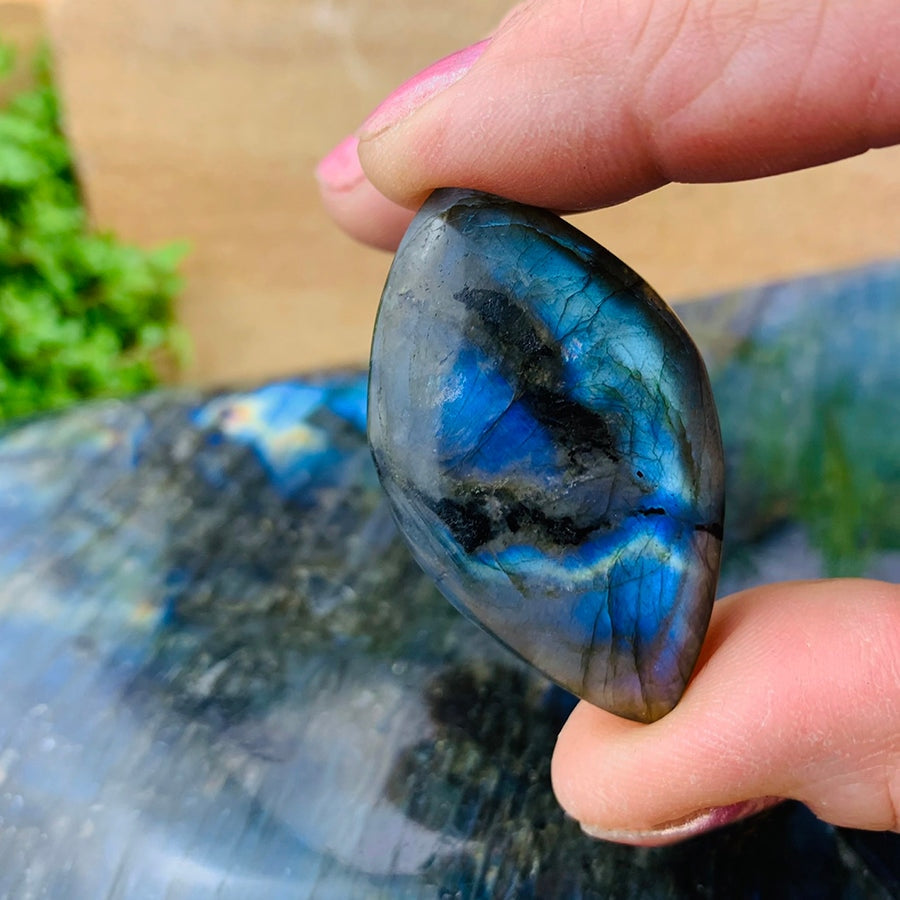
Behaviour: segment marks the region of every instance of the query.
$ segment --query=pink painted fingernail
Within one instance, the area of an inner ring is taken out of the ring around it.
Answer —
[[[490,42],[488,38],[452,54],[434,63],[393,91],[375,110],[364,123],[359,131],[360,137],[364,139],[379,134],[409,115],[427,101],[459,80],[471,67],[484,51]]]
[[[691,815],[682,820],[645,830],[608,830],[582,824],[581,828],[588,836],[609,841],[639,846],[660,846],[677,842],[733,823],[762,811],[782,801],[779,797],[763,797],[726,806],[712,808]]]
[[[358,152],[359,138],[355,135],[351,135],[343,140],[322,159],[316,167],[315,174],[320,183],[330,191],[348,191],[364,180],[365,176],[359,161]]]

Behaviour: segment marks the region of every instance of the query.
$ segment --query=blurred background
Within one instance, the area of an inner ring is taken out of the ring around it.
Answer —
[[[496,24],[512,3],[508,0],[445,0],[436,4],[399,0],[8,0],[0,3],[0,36],[19,47],[22,61],[43,38],[50,42],[66,134],[92,226],[144,247],[185,239],[191,248],[182,265],[184,283],[177,299],[177,316],[192,337],[193,359],[180,378],[202,383],[235,382],[337,364],[359,364],[366,361],[373,319],[390,256],[354,244],[333,226],[319,205],[313,169],[318,159],[355,127],[388,91],[426,64],[475,40]],[[744,184],[668,187],[622,206],[578,217],[576,223],[633,266],[671,302],[803,273],[840,268],[897,254],[900,204],[900,148],[892,148],[813,170]],[[4,96],[28,83],[28,69],[20,64],[3,87]]]

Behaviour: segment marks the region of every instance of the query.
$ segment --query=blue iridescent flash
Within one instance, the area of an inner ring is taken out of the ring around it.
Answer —
[[[677,317],[632,269],[553,214],[473,191],[446,189],[435,192],[415,218],[400,246],[385,288],[374,335],[369,388],[369,437],[378,471],[416,558],[454,605],[562,686],[597,705],[635,720],[652,721],[670,711],[682,694],[700,651],[715,595],[722,536],[724,467],[718,420],[704,364]]]

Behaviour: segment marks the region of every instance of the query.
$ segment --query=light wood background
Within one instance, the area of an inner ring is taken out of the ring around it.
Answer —
[[[68,123],[95,223],[144,244],[185,237],[193,244],[180,314],[196,340],[196,362],[189,379],[205,382],[261,377],[336,363],[361,363],[367,355],[373,317],[390,257],[354,244],[333,226],[320,208],[312,172],[316,160],[355,126],[392,87],[430,61],[478,38],[500,19],[510,0],[205,0],[47,0],[46,20],[57,56]],[[576,222],[636,268],[670,301],[815,270],[835,268],[900,254],[900,148],[892,148],[814,170],[751,183],[711,186],[672,186],[622,206],[580,217]]]
[[[0,104],[5,104],[8,99],[31,84],[31,60],[44,35],[44,12],[41,0],[0,0],[0,38],[6,44],[12,46],[16,54],[15,64],[11,76],[0,84]]]

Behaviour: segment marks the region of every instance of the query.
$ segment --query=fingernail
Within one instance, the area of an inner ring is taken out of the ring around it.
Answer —
[[[385,99],[365,121],[358,133],[364,139],[372,137],[384,131],[412,113],[427,101],[459,80],[471,67],[484,51],[490,42],[489,37],[437,61],[400,86]]]
[[[714,807],[691,815],[681,820],[645,830],[608,830],[583,824],[581,828],[588,836],[609,841],[640,846],[659,846],[677,842],[733,823],[762,811],[780,802],[781,798],[765,797],[721,807]]]
[[[327,189],[333,191],[348,191],[364,180],[365,176],[359,161],[358,152],[359,139],[355,135],[351,135],[343,140],[322,159],[315,168],[315,175],[319,182]]]

